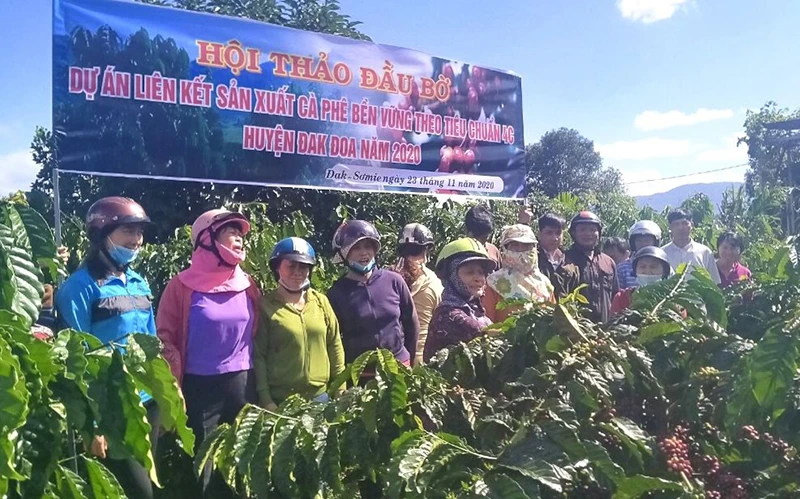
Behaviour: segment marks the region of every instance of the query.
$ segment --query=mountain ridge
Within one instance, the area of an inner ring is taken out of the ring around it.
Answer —
[[[685,184],[664,192],[641,196],[634,196],[639,207],[649,206],[658,211],[662,211],[666,206],[675,207],[679,206],[685,200],[698,193],[702,193],[707,195],[717,208],[721,202],[724,192],[732,187],[737,190],[743,184],[740,182],[714,182],[710,183]]]

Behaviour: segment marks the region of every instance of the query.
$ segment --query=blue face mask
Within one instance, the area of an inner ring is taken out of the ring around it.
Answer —
[[[347,263],[347,268],[360,275],[365,275],[372,271],[376,267],[376,262],[374,258],[369,261],[369,263],[365,265],[361,265],[360,263],[349,261]]]
[[[136,259],[139,253],[139,249],[134,250],[114,244],[109,237],[108,241],[111,247],[108,250],[109,255],[114,262],[115,263],[123,266],[128,265]]]
[[[642,287],[661,281],[664,278],[660,275],[637,275],[636,278],[637,286]]]

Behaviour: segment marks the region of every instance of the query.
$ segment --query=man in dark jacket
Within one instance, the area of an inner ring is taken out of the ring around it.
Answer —
[[[499,265],[501,264],[500,253],[498,248],[493,244],[489,240],[494,230],[494,222],[493,215],[487,206],[483,204],[479,204],[472,207],[465,215],[465,221],[466,235],[483,243],[491,259]]]
[[[538,219],[539,237],[539,254],[538,263],[540,271],[549,279],[554,288],[554,293],[557,299],[564,298],[578,287],[580,279],[580,273],[577,267],[572,264],[564,265],[564,254],[561,249],[563,242],[563,233],[566,223],[564,219],[554,213],[548,213]]]
[[[569,230],[574,243],[565,254],[565,263],[571,263],[577,266],[580,272],[580,283],[588,286],[581,291],[589,302],[592,320],[599,322],[607,322],[610,316],[610,309],[612,300],[618,290],[618,282],[616,276],[616,266],[613,259],[599,251],[599,243],[602,232],[602,224],[599,218],[593,212],[583,211],[572,217]]]

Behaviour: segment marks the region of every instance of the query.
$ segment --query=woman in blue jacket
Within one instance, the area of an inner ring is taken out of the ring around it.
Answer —
[[[66,280],[56,294],[56,305],[60,320],[69,328],[94,335],[105,345],[124,347],[130,334],[137,333],[156,334],[150,289],[144,278],[128,267],[136,259],[143,242],[143,229],[150,221],[142,207],[132,199],[120,197],[106,197],[95,202],[87,212],[86,228],[90,242],[90,249],[81,267]],[[90,445],[90,452],[104,460],[104,464],[113,472],[129,497],[148,499],[153,498],[153,490],[147,470],[132,458],[121,460],[106,458],[107,444],[103,435],[96,435]],[[154,456],[160,420],[157,405],[146,392],[139,394],[147,411],[147,417],[152,429],[150,437]]]

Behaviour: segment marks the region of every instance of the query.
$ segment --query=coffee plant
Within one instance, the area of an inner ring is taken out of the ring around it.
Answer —
[[[352,386],[328,405],[291,398],[274,413],[249,405],[232,425],[222,426],[205,442],[195,461],[198,469],[210,460],[240,497],[537,498],[787,498],[800,496],[800,397],[798,308],[792,306],[800,294],[779,297],[770,292],[775,285],[794,291],[800,278],[792,258],[776,261],[775,280],[740,286],[723,295],[704,271],[680,271],[676,276],[636,292],[631,309],[607,326],[595,324],[583,317],[580,301],[574,296],[554,306],[542,306],[506,320],[501,335],[484,337],[440,351],[426,367],[406,368],[385,351],[369,352],[356,360],[330,388],[333,396],[345,385]],[[752,321],[754,302],[763,307],[757,328]],[[364,384],[361,373],[370,367],[376,374]]]
[[[222,425],[204,441],[195,459],[194,473],[210,461],[237,496],[264,498],[590,498],[800,498],[800,331],[800,271],[794,239],[760,254],[758,278],[720,293],[705,271],[683,269],[669,279],[636,291],[630,309],[604,326],[584,318],[584,301],[578,292],[555,305],[536,306],[494,326],[502,332],[442,350],[425,366],[408,369],[385,351],[369,352],[358,359],[330,386],[331,403],[322,404],[291,397],[274,412],[247,405],[232,425]],[[106,434],[113,457],[134,457],[148,469],[154,482],[165,485],[158,497],[189,497],[192,477],[180,478],[181,460],[194,447],[178,389],[154,337],[133,334],[126,350],[104,348],[91,336],[67,330],[44,342],[29,333],[38,313],[43,284],[63,275],[47,223],[20,200],[0,203],[0,436],[0,497],[125,497],[118,483],[105,466],[82,449],[95,434]],[[265,288],[271,285],[267,259],[274,241],[290,235],[312,237],[317,230],[299,213],[273,224],[260,204],[236,207],[248,212],[253,223],[247,267]],[[188,231],[181,229],[167,245],[147,248],[139,269],[163,281],[189,263]],[[146,389],[159,404],[172,447],[157,464],[137,390]],[[335,275],[324,263],[314,282],[321,290]],[[453,230],[458,219],[449,217],[446,232]]]
[[[160,355],[161,345],[157,338],[142,334],[132,334],[124,351],[115,347],[106,348],[93,336],[69,330],[62,331],[54,338],[37,339],[30,331],[38,316],[43,294],[44,268],[55,279],[62,270],[52,238],[52,232],[39,214],[20,202],[1,202],[0,207],[0,498],[116,498],[125,496],[117,480],[101,462],[82,449],[96,435],[104,435],[112,458],[133,458],[147,469],[154,483],[159,484],[151,448],[150,429],[138,392],[145,389],[160,407],[164,431],[174,432],[181,447],[191,454],[195,437],[187,427],[182,396],[166,362]]]

